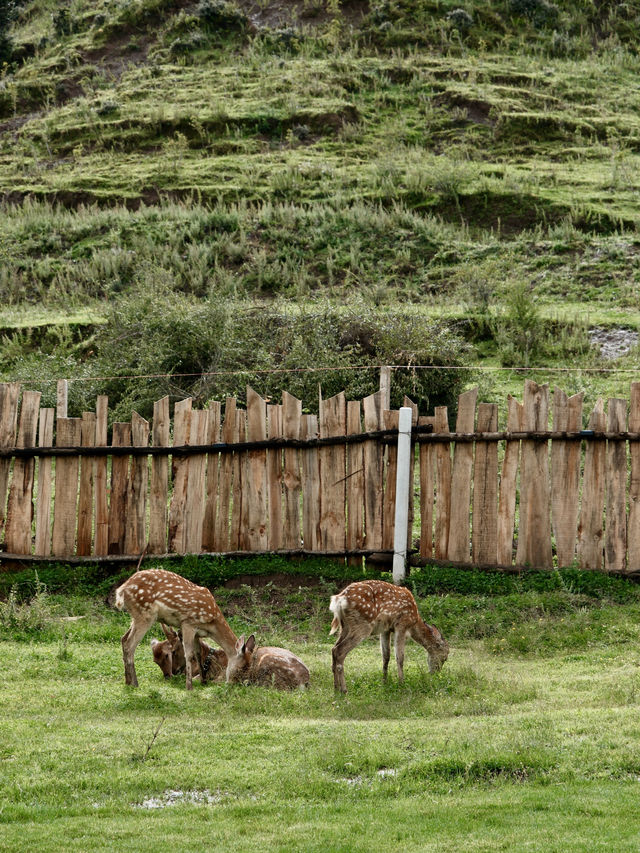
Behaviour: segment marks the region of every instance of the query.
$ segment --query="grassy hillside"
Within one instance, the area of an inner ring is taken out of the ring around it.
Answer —
[[[634,4],[508,0],[460,5],[445,0],[257,2],[154,0],[55,3],[36,0],[15,5],[5,43],[0,90],[0,281],[3,371],[5,377],[81,376],[247,369],[238,379],[199,383],[185,377],[155,391],[205,396],[235,391],[248,380],[265,393],[275,390],[257,371],[277,367],[394,363],[474,365],[497,367],[637,367],[636,347],[614,363],[604,363],[590,343],[587,329],[620,326],[638,332],[640,94],[638,88],[640,14]],[[562,376],[562,388],[624,395],[631,373]],[[158,306],[182,324],[173,344],[165,323],[143,323],[146,346],[162,357],[139,358],[139,330],[141,304]],[[424,407],[452,398],[472,375],[442,383],[425,379],[412,391]],[[304,327],[279,348],[277,331],[290,328],[301,310],[324,330],[306,356]],[[482,373],[483,396],[501,400],[504,390],[520,391],[521,374]],[[202,340],[202,323],[218,330],[205,351],[184,358],[180,345],[190,335]],[[137,389],[114,390],[116,404],[146,406]],[[407,340],[390,339],[383,327],[413,329]],[[264,344],[247,339],[245,316]],[[89,394],[86,387],[71,403],[82,406]],[[107,353],[114,338],[119,342],[117,359]],[[558,374],[539,372],[534,376],[556,382]]]

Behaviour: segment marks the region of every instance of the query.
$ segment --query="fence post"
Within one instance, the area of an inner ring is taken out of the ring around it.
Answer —
[[[408,531],[408,518],[410,487],[412,409],[408,407],[401,407],[399,413],[396,488],[395,521],[394,534],[393,582],[399,584],[404,580],[406,563]]]
[[[57,404],[56,419],[62,419],[67,418],[68,390],[68,380],[62,379],[57,381]]]

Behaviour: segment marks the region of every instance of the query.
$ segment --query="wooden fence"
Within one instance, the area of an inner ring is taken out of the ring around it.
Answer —
[[[54,409],[40,409],[40,394],[0,383],[0,531],[5,559],[137,559],[146,548],[147,554],[224,553],[320,553],[350,557],[392,553],[398,412],[385,408],[385,390],[359,401],[346,401],[344,393],[320,402],[318,416],[303,414],[301,401],[284,392],[281,405],[270,405],[249,387],[244,410],[233,397],[198,412],[189,398],[175,404],[172,424],[168,397],[155,403],[152,425],[134,412],[131,423],[114,423],[108,445],[107,397],[98,397],[96,409],[77,418],[54,417]],[[477,389],[461,394],[453,433],[445,407],[436,408],[433,416],[414,415],[414,499],[410,506],[415,560],[487,566],[551,568],[556,565],[630,573],[640,571],[640,383],[632,383],[630,400],[598,400],[583,430],[583,396],[554,391],[551,403],[548,388],[526,380],[522,404],[509,397],[505,429],[498,431],[498,405],[477,402]]]

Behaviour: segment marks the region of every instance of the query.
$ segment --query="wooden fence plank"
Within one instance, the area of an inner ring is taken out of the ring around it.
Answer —
[[[631,465],[629,493],[628,542],[627,567],[628,571],[640,571],[640,442],[629,442]],[[630,432],[640,432],[640,382],[631,382],[629,425]]]
[[[321,549],[327,551],[340,551],[346,548],[346,521],[345,502],[346,454],[344,445],[333,445],[320,448],[319,459],[321,490],[321,521],[320,525]],[[345,396],[342,392],[324,401],[320,395],[319,416],[318,420],[320,438],[346,434],[346,403]]]
[[[7,552],[18,554],[31,554],[32,543],[33,493],[35,463],[35,458],[15,458],[13,473],[8,505],[5,540]],[[22,397],[19,428],[17,439],[17,448],[35,447],[41,394],[39,392],[25,391]]]
[[[303,547],[307,550],[320,551],[320,504],[321,500],[320,491],[319,457],[317,448],[308,448],[301,451],[302,491],[302,511]],[[301,439],[314,439],[318,437],[319,429],[317,415],[303,415],[301,422]]]
[[[125,539],[125,554],[141,554],[147,542],[146,531],[146,520],[147,498],[149,475],[149,461],[147,456],[132,456],[131,467],[127,491],[127,517]],[[148,447],[149,441],[149,422],[134,411],[132,418],[132,444],[136,447]]]
[[[384,479],[383,460],[383,450],[381,445],[372,439],[364,443],[363,448],[364,470],[364,489],[365,549],[373,550],[382,548]],[[377,431],[383,428],[383,408],[385,396],[384,389],[363,399],[364,427],[365,432]]]
[[[268,544],[267,473],[267,455],[266,450],[249,450],[248,457],[248,465],[249,479],[247,483],[248,513],[247,544],[250,551],[265,551]],[[267,437],[267,420],[266,401],[251,388],[247,385],[247,441],[264,441]]]
[[[207,458],[205,512],[203,526],[202,550],[206,552],[213,552],[219,549],[215,537],[217,521],[218,482],[219,466],[219,453],[208,453]],[[221,419],[221,404],[217,401],[210,401],[209,406],[209,411],[207,443],[211,445],[220,442]]]
[[[413,532],[415,508],[415,499],[419,492],[419,483],[416,483],[416,442],[412,440],[410,455],[410,495],[408,513],[408,528],[407,541],[409,548],[420,545],[418,541],[413,542]],[[403,406],[412,409],[412,428],[416,427],[418,422],[418,405],[407,396],[405,395],[403,399]],[[395,506],[394,508],[394,521],[395,519]]]
[[[269,448],[267,454],[268,510],[269,514],[268,535],[268,547],[272,550],[280,550],[283,546],[283,522],[282,505],[283,495],[282,491],[283,471],[283,456],[281,448]],[[269,439],[281,438],[283,429],[282,417],[282,405],[270,404],[267,407],[267,433]]]
[[[582,493],[582,500],[578,530],[578,556],[580,568],[588,569],[603,569],[603,519],[605,496],[606,443],[602,441],[588,441],[586,444]],[[595,431],[604,431],[606,423],[602,398],[598,399],[589,420],[588,429]]]
[[[286,448],[284,452],[284,473],[283,480],[284,490],[283,547],[289,549],[295,549],[300,547],[301,538],[300,529],[300,496],[301,492],[300,457],[298,450],[293,448]],[[300,438],[302,407],[301,401],[284,391],[282,395],[283,433],[286,438]]]
[[[244,533],[246,531],[247,507],[246,495],[243,495],[242,483],[246,481],[247,467],[247,451],[235,451],[233,455],[233,501],[231,517],[230,542],[233,548],[244,550],[245,546]],[[235,418],[235,423],[234,443],[246,441],[246,412],[236,409]]]
[[[95,535],[94,553],[99,556],[107,555],[109,539],[108,528],[109,519],[107,483],[108,475],[108,461],[106,456],[96,458],[95,467]],[[99,395],[96,402],[96,429],[95,442],[96,446],[106,447],[108,438],[108,397],[104,395]]]
[[[216,540],[217,546],[220,551],[230,550],[230,523],[233,459],[231,453],[221,454],[219,477],[219,497],[218,512],[216,520]],[[222,442],[228,444],[233,442],[236,429],[236,398],[227,397],[225,404],[225,415],[222,430]]]
[[[51,506],[52,484],[52,457],[41,457],[38,464],[38,486],[36,506],[36,523],[35,554],[41,556],[49,556],[51,552]],[[54,408],[42,408],[40,412],[39,420],[38,443],[40,447],[52,447],[53,440]]]
[[[361,550],[364,546],[364,457],[362,444],[352,444],[347,447],[347,478],[346,482],[347,522],[347,550]],[[347,401],[347,423],[346,427],[347,435],[360,434],[362,430],[361,421],[361,405],[359,401]],[[360,558],[349,558],[352,565],[357,564]]]
[[[126,511],[130,456],[112,456],[111,473],[111,484],[109,516],[108,554],[124,554],[126,528]],[[113,424],[112,446],[131,446],[132,439],[130,423],[117,422]],[[57,466],[62,460],[58,459]]]
[[[473,442],[455,444],[454,448],[451,481],[450,529],[448,547],[448,558],[457,562],[470,562],[470,517],[471,487],[473,464]],[[478,389],[474,388],[460,395],[458,401],[458,410],[456,424],[456,433],[474,433],[475,418]]]
[[[577,537],[581,451],[580,442],[574,441],[553,440],[551,450],[551,488],[552,522],[556,545],[557,563],[559,567],[568,567],[574,563]],[[582,408],[583,394],[577,394],[569,397],[557,387],[554,392],[553,405],[553,431],[578,431],[582,429]]]
[[[202,546],[205,504],[206,453],[190,455],[187,460],[187,471],[185,501],[184,548],[186,553],[200,553]],[[192,410],[188,445],[205,445],[208,432],[209,410]]]
[[[430,558],[433,554],[433,519],[434,497],[435,462],[436,446],[432,444],[419,444],[420,512],[420,543],[419,552],[421,557]],[[418,426],[434,426],[434,416],[420,416],[418,420]]]
[[[500,482],[500,491],[497,525],[497,561],[499,565],[511,565],[513,561],[513,545],[515,522],[516,489],[520,444],[519,440],[506,440]],[[508,399],[507,432],[519,432],[522,427],[522,404],[509,394]]]
[[[393,550],[394,544],[395,518],[397,465],[397,444],[389,444],[386,449],[386,462],[384,474],[383,521],[382,548],[386,550]],[[399,410],[390,411],[384,410],[383,415],[383,429],[397,430],[399,423]]]
[[[188,471],[188,457],[172,456],[172,474],[173,488],[169,512],[168,552],[185,553],[185,511]],[[173,445],[177,447],[187,445],[189,441],[192,405],[192,397],[175,403],[174,409],[174,436]]]
[[[0,448],[15,447],[17,426],[18,402],[20,387],[20,383],[0,383]],[[6,514],[7,494],[11,462],[11,458],[1,458],[0,463],[0,532],[4,529]]]
[[[607,443],[606,486],[605,566],[605,571],[624,571],[626,567],[626,547],[627,539],[626,516],[626,496],[627,464],[626,441],[609,439]],[[627,401],[623,399],[609,399],[607,426],[608,432],[620,432],[626,430],[627,414]]]
[[[528,440],[522,442],[520,488],[519,525],[517,553],[517,564],[551,569],[552,559],[550,515],[549,460],[547,442]],[[543,432],[548,430],[548,386],[538,384],[530,380],[525,380],[523,403],[523,425],[525,430]]]
[[[78,556],[89,556],[92,552],[93,524],[93,499],[95,468],[95,457],[83,456],[80,462],[80,485],[78,506],[77,549]],[[96,412],[84,412],[82,416],[81,433],[82,447],[95,447],[96,427]]]
[[[435,450],[436,468],[436,492],[435,551],[435,559],[448,559],[448,547],[450,527],[451,489],[451,448],[449,443],[438,443]],[[434,433],[448,433],[449,429],[447,407],[435,407],[434,426]]]
[[[70,456],[56,458],[55,475],[55,491],[52,545],[52,555],[63,557],[73,555],[75,551],[75,541],[77,510],[79,462],[78,456]],[[81,442],[81,419],[77,418],[58,419],[56,425],[56,446],[61,447],[78,446]]]
[[[473,484],[472,549],[474,564],[495,564],[497,560],[497,512],[498,466],[498,442],[477,442],[475,449]],[[478,407],[477,431],[482,432],[492,432],[497,430],[498,422],[498,406],[494,404],[480,403]]]
[[[169,482],[169,461],[168,456],[153,456],[151,462],[151,479],[149,505],[149,530],[148,549],[150,554],[161,554],[167,551],[168,494]],[[170,443],[170,414],[169,397],[165,396],[154,403],[152,434],[152,442],[154,447],[168,447]]]

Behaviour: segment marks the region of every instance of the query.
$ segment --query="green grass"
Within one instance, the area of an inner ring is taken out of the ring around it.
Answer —
[[[45,629],[3,632],[1,646],[5,663],[0,676],[1,850],[151,850],[168,843],[181,849],[258,850],[577,850],[636,850],[640,828],[633,817],[640,767],[637,720],[640,692],[638,643],[640,594],[634,583],[593,573],[508,577],[432,568],[414,576],[421,612],[447,634],[453,651],[441,674],[429,675],[423,650],[408,644],[404,687],[397,686],[393,664],[388,685],[382,686],[378,644],[367,640],[346,660],[347,696],[334,696],[331,678],[328,597],[336,585],[217,588],[215,594],[236,632],[255,630],[261,642],[288,646],[306,661],[312,685],[306,694],[210,685],[187,694],[180,676],[166,683],[151,658],[147,637],[136,653],[140,689],[124,687],[119,639],[129,620],[93,596],[41,593],[32,604],[47,616]],[[509,622],[528,644],[499,642]],[[60,621],[71,614],[84,619]]]

